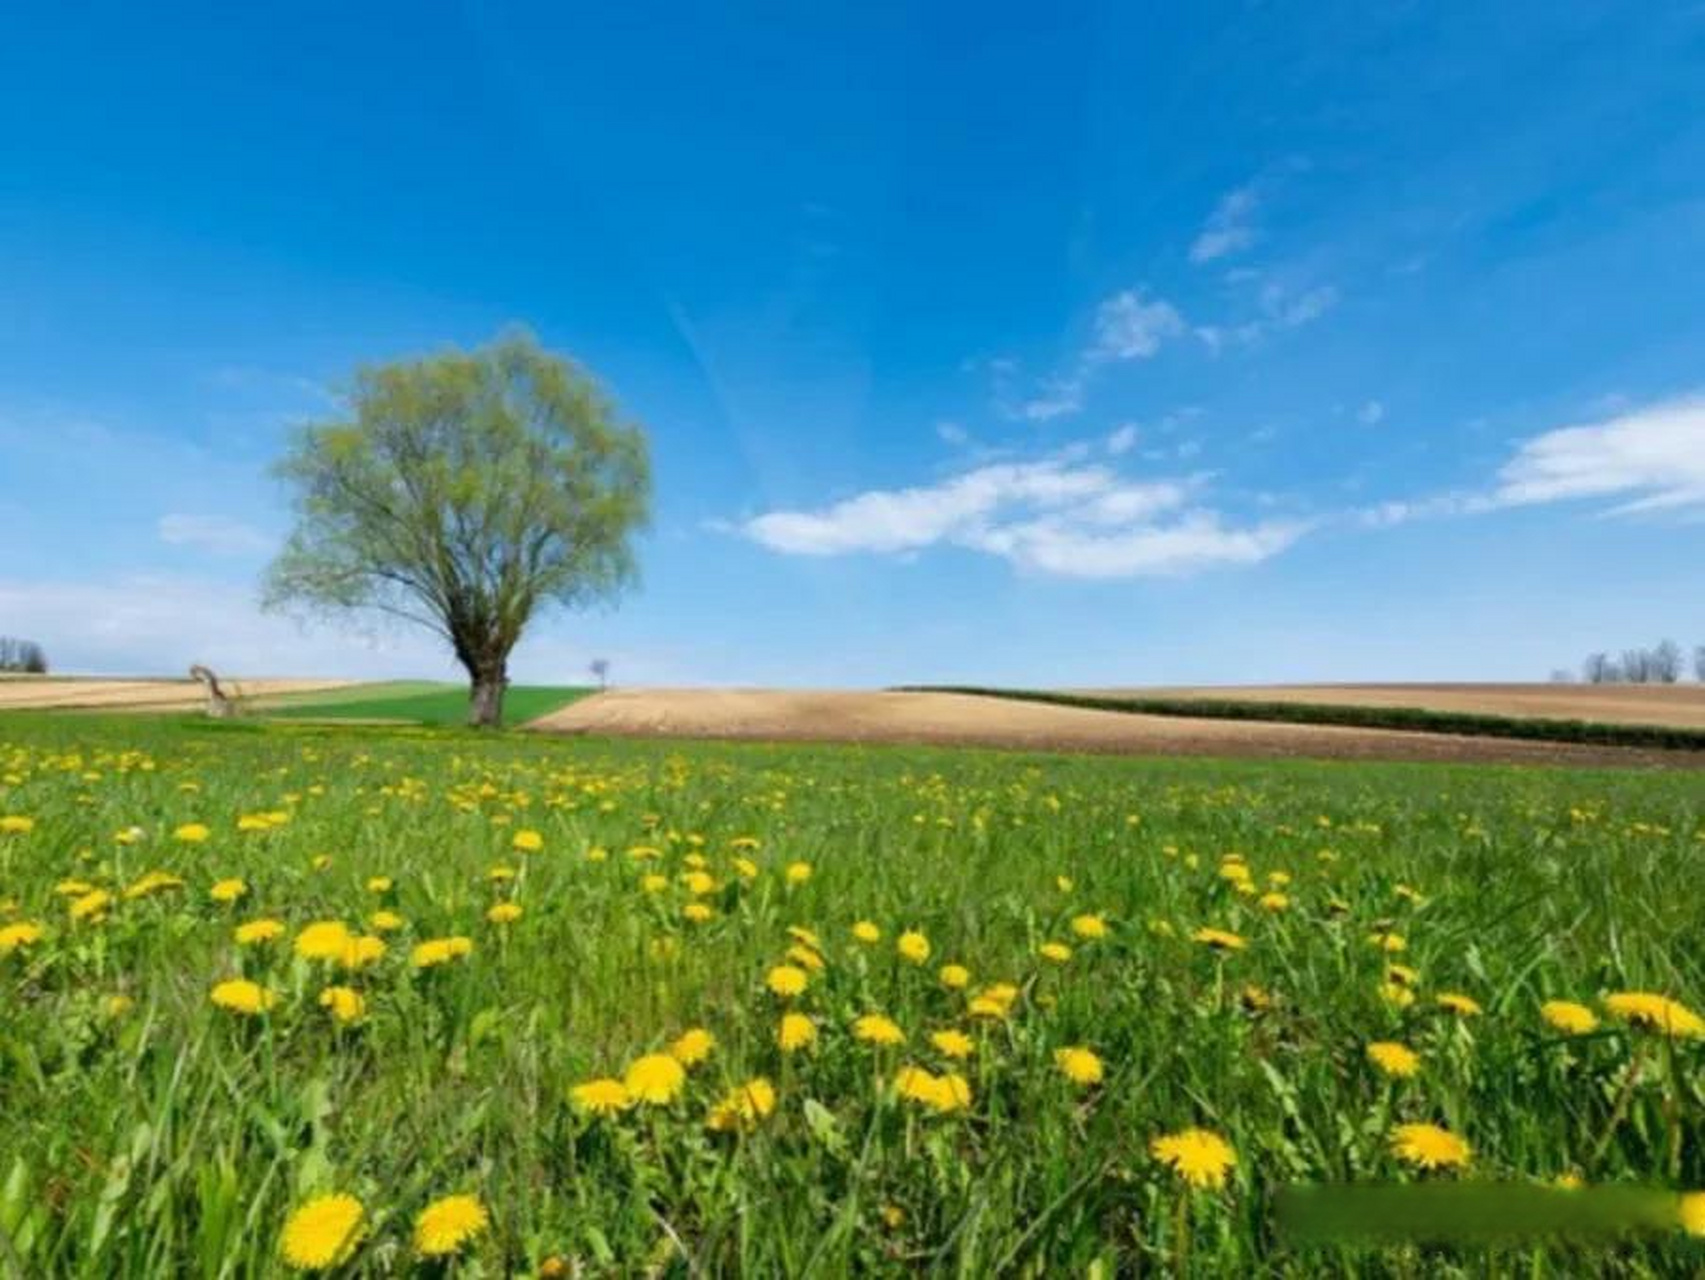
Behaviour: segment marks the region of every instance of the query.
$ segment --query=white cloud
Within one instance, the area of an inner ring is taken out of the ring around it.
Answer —
[[[1044,385],[1039,394],[1025,401],[1020,407],[1020,414],[1030,421],[1045,421],[1077,412],[1082,407],[1083,381],[1081,375],[1068,378],[1055,380]]]
[[[1251,220],[1258,202],[1253,184],[1235,189],[1223,196],[1191,246],[1189,256],[1191,262],[1199,264],[1206,263],[1250,247],[1257,239]]]
[[[956,447],[966,445],[970,440],[969,433],[959,424],[949,421],[937,422],[935,429],[937,436],[945,443]]]
[[[1271,322],[1280,327],[1291,328],[1306,324],[1321,317],[1338,302],[1338,291],[1332,286],[1319,286],[1298,294],[1289,291],[1277,283],[1268,283],[1261,291],[1259,303]]]
[[[1139,429],[1137,423],[1124,423],[1107,436],[1105,446],[1107,453],[1113,456],[1119,456],[1129,452],[1137,444],[1139,437]]]
[[[231,517],[172,513],[161,517],[157,526],[158,537],[168,545],[187,547],[220,556],[264,555],[275,547],[275,540],[263,532]]]
[[[1386,415],[1386,409],[1381,401],[1375,399],[1365,402],[1357,411],[1356,416],[1358,421],[1365,425],[1375,425],[1382,421]]]
[[[1251,564],[1279,552],[1305,531],[1302,525],[1270,523],[1246,528],[1229,528],[1217,512],[1189,505],[1199,482],[1192,479],[1131,480],[1102,465],[1071,465],[1058,460],[982,467],[931,486],[867,492],[817,511],[776,511],[757,516],[741,526],[744,535],[776,552],[821,556],[859,552],[904,554],[943,544],[997,555],[1020,567],[1057,576],[1103,578],[1189,573],[1219,565]]]
[[[1628,412],[1601,422],[1560,428],[1529,439],[1500,471],[1496,499],[1503,505],[1526,505],[1584,498],[1625,498],[1613,511],[1618,514],[1705,507],[1705,395],[1696,394]]]
[[[1146,299],[1142,288],[1120,292],[1103,301],[1097,311],[1095,323],[1095,342],[1088,359],[1121,361],[1149,358],[1156,354],[1164,340],[1182,334],[1186,328],[1182,317],[1175,307],[1164,299]]]

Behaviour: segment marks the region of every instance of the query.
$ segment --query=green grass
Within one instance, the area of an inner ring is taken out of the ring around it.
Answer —
[[[277,1275],[283,1223],[316,1192],[355,1194],[369,1215],[352,1274],[409,1271],[412,1219],[435,1196],[477,1193],[492,1216],[455,1273],[522,1276],[557,1257],[577,1275],[1660,1276],[1698,1274],[1705,1250],[1671,1227],[1607,1244],[1531,1241],[1492,1248],[1301,1246],[1280,1236],[1273,1204],[1293,1182],[1545,1184],[1571,1170],[1595,1185],[1705,1187],[1705,1040],[1656,1038],[1605,1017],[1600,995],[1629,987],[1705,1004],[1705,900],[1697,890],[1705,827],[1697,776],[1666,772],[1112,759],[965,751],[552,740],[366,726],[38,715],[0,717],[0,820],[0,872],[1,926],[39,922],[44,935],[0,955],[0,1264],[30,1276]],[[595,1119],[569,1104],[571,1086],[624,1070],[694,1026],[718,1041],[674,1102]],[[799,944],[789,927],[813,930],[823,966],[788,1006],[816,1020],[816,1047],[784,1056],[765,974]],[[969,1108],[943,1115],[890,1089],[901,1065],[954,1070],[927,1037],[945,1027],[970,1034]],[[315,920],[366,929],[380,908],[402,919],[379,960],[354,972],[292,954],[292,938]],[[1151,1139],[1192,1125],[1222,1133],[1238,1156],[1224,1188],[1192,1192],[1151,1154]],[[1392,1157],[1394,1125],[1441,1123],[1473,1144],[1468,1169],[1422,1176]],[[727,1089],[759,1075],[774,1083],[776,1110],[741,1135],[710,1132],[706,1114]],[[240,974],[277,994],[271,1013],[251,1019],[211,1005],[212,986]],[[1550,998],[1583,1000],[1605,1019],[1592,1035],[1564,1038],[1538,1016]],[[1415,1079],[1385,1080],[1364,1055],[1371,1040],[1401,1040],[1422,1056]],[[1054,1066],[1067,1046],[1090,1047],[1106,1065],[1099,1085],[1075,1087]],[[470,955],[430,971],[410,964],[416,944],[450,935],[471,939]],[[904,1028],[906,1045],[876,1049],[850,1034],[855,1017],[875,1010]],[[966,996],[1001,981],[1018,988],[1007,1019],[972,1019]],[[365,1018],[340,1028],[318,999],[335,982],[362,993]],[[103,919],[73,921],[71,879],[114,895]],[[240,948],[233,926],[259,916],[285,923],[278,941]],[[1391,958],[1417,971],[1407,1008],[1381,994]],[[1191,940],[1202,925],[1235,931],[1248,945],[1225,955]],[[1469,994],[1485,1012],[1463,1019],[1436,1005],[1440,992]],[[927,965],[895,954],[903,930],[928,936]],[[155,869],[184,882],[136,897],[123,893]],[[937,974],[948,961],[969,966],[970,990],[949,990]],[[1104,914],[1106,937],[1077,937],[1074,916]],[[209,888],[240,876],[247,896],[222,906]],[[525,914],[507,926],[487,922],[490,906],[512,900]],[[1233,852],[1246,860],[1249,894],[1221,869]],[[853,940],[861,919],[882,930],[873,947]],[[1067,963],[1042,958],[1046,942],[1072,946]],[[521,830],[539,833],[538,852],[511,847]],[[175,838],[185,823],[206,824],[205,841]]]
[[[1152,715],[1344,726],[1667,750],[1705,752],[1705,730],[1676,726],[1607,723],[1582,720],[1446,711],[1404,706],[1373,706],[1250,699],[1100,695],[973,686],[906,686],[916,690],[970,694],[1075,707]]]
[[[270,718],[329,720],[386,720],[429,725],[457,725],[466,723],[469,709],[469,693],[466,685],[400,681],[360,685],[297,696],[278,704],[260,707],[256,713]],[[517,726],[551,713],[595,691],[586,687],[516,685],[507,690],[504,703],[504,723]]]

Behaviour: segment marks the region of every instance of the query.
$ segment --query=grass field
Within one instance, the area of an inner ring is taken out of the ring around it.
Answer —
[[[430,725],[464,725],[469,713],[469,692],[466,685],[413,681],[397,681],[355,685],[340,689],[298,695],[260,706],[256,713],[272,718],[327,720],[385,720]],[[567,686],[513,686],[505,693],[504,718],[507,724],[521,724],[557,710],[594,691],[590,688]]]
[[[1078,758],[951,751],[561,741],[428,730],[0,716],[0,1255],[22,1274],[253,1276],[324,1260],[356,1274],[396,1274],[447,1248],[460,1274],[1461,1275],[1687,1275],[1705,1266],[1675,1193],[1705,1185],[1705,901],[1697,883],[1705,831],[1696,776],[1674,773]],[[1517,1184],[1584,1227],[1601,1186],[1656,1188],[1645,1233],[1614,1241],[1452,1247],[1297,1245],[1275,1227],[1274,1198],[1287,1183]]]

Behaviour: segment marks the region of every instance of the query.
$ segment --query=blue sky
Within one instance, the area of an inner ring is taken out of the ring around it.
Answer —
[[[1691,5],[1313,3],[1185,5],[712,5],[673,10],[524,4],[9,7],[0,20],[0,629],[41,639],[62,668],[170,672],[198,659],[247,673],[449,674],[427,636],[307,629],[257,613],[254,584],[287,519],[266,469],[293,421],[336,413],[338,383],[355,364],[479,342],[514,320],[593,368],[652,439],[658,490],[642,589],[613,611],[550,619],[516,656],[519,679],[579,679],[596,654],[625,682],[831,684],[943,681],[1134,683],[1308,679],[1540,678],[1592,649],[1705,638],[1705,7]]]

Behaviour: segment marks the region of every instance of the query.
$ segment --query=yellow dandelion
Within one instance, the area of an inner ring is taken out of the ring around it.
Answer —
[[[324,988],[318,998],[319,1005],[328,1010],[337,1021],[344,1024],[352,1024],[362,1019],[366,1011],[365,999],[356,989],[347,986],[337,985]]]
[[[1439,1126],[1427,1123],[1412,1123],[1396,1126],[1389,1139],[1393,1154],[1401,1161],[1423,1169],[1438,1169],[1465,1166],[1471,1158],[1472,1149],[1464,1139]]]
[[[7,955],[38,942],[45,936],[42,926],[33,922],[23,921],[0,928],[0,955]]]
[[[964,1033],[955,1029],[946,1029],[933,1032],[929,1038],[931,1045],[939,1052],[950,1059],[961,1060],[969,1057],[974,1053],[975,1045],[972,1039]]]
[[[1083,1087],[1099,1083],[1104,1078],[1104,1066],[1101,1058],[1087,1047],[1074,1046],[1057,1049],[1053,1055],[1056,1068],[1074,1084]]]
[[[481,1202],[475,1195],[459,1194],[441,1198],[426,1206],[414,1220],[413,1242],[416,1253],[423,1257],[446,1257],[458,1253],[466,1243],[485,1231],[489,1225],[489,1214]]]
[[[374,935],[350,936],[337,961],[343,969],[352,971],[367,967],[382,958],[386,952],[387,945],[382,938]]]
[[[891,1046],[903,1044],[906,1038],[904,1031],[892,1020],[883,1015],[871,1013],[858,1017],[853,1024],[853,1036],[863,1042],[879,1046]]]
[[[1690,1235],[1705,1236],[1705,1190],[1682,1194],[1678,1199],[1677,1210],[1677,1220],[1682,1229]]]
[[[71,919],[75,921],[92,921],[101,919],[114,902],[113,895],[105,890],[96,889],[77,897],[71,901],[68,908]]]
[[[417,969],[423,970],[442,966],[471,954],[473,947],[471,939],[459,936],[427,940],[415,946],[411,954],[411,963]]]
[[[1190,1186],[1197,1189],[1219,1189],[1225,1186],[1229,1172],[1237,1163],[1235,1150],[1220,1134],[1200,1128],[1190,1128],[1176,1133],[1157,1137],[1150,1143],[1150,1151],[1154,1158],[1169,1167]]]
[[[523,914],[523,908],[520,904],[512,902],[501,902],[493,905],[486,912],[487,921],[496,925],[507,925],[520,919]]]
[[[860,920],[853,925],[851,931],[853,938],[860,943],[867,945],[878,943],[882,936],[880,928],[873,922],[866,920]]]
[[[766,985],[771,992],[782,998],[796,997],[805,991],[809,981],[807,973],[803,969],[790,965],[780,965],[771,969],[766,978]]]
[[[1365,1051],[1367,1057],[1384,1075],[1400,1078],[1410,1078],[1417,1074],[1420,1064],[1419,1056],[1407,1046],[1397,1042],[1381,1041],[1368,1044]]]
[[[352,941],[352,935],[343,923],[336,921],[320,921],[309,924],[297,934],[293,944],[296,954],[303,959],[326,961],[340,961]]]
[[[679,1096],[685,1084],[685,1072],[680,1062],[667,1054],[647,1054],[637,1059],[628,1067],[623,1080],[624,1087],[635,1102],[653,1105],[668,1105]]]
[[[281,921],[267,918],[261,918],[239,924],[234,931],[234,939],[238,945],[250,946],[274,940],[283,935],[285,927]]]
[[[730,1090],[711,1110],[706,1123],[713,1131],[732,1132],[751,1129],[774,1112],[776,1097],[774,1087],[766,1077],[756,1077]]]
[[[1443,992],[1436,996],[1435,1003],[1440,1007],[1461,1017],[1472,1017],[1481,1015],[1483,1011],[1482,1006],[1472,998],[1464,994],[1453,992]]]
[[[813,871],[811,864],[803,861],[794,861],[787,866],[784,873],[786,882],[791,885],[802,885],[812,877]]]
[[[531,853],[539,852],[545,846],[541,833],[536,830],[526,828],[515,831],[511,841],[511,847],[518,852]]]
[[[682,915],[684,919],[693,924],[704,924],[715,918],[715,910],[710,906],[701,902],[689,902],[682,907]]]
[[[949,964],[943,966],[938,973],[938,977],[943,986],[951,990],[959,990],[965,988],[969,984],[971,977],[970,971],[964,966],[959,964]]]
[[[210,898],[217,903],[226,904],[233,903],[247,894],[248,887],[245,881],[239,878],[227,878],[214,882],[209,891]]]
[[[1108,926],[1105,917],[1099,914],[1080,914],[1072,918],[1070,925],[1072,932],[1080,938],[1087,940],[1098,940],[1107,936]]]
[[[1193,941],[1219,951],[1236,951],[1246,949],[1247,943],[1242,936],[1230,931],[1209,927],[1204,927],[1196,929],[1191,936]]]
[[[791,1013],[783,1016],[778,1024],[777,1043],[783,1052],[792,1052],[813,1044],[817,1037],[817,1027],[811,1018],[803,1014]]]
[[[810,972],[821,972],[825,967],[825,962],[822,956],[810,947],[803,944],[796,944],[789,947],[785,954],[789,961]]]
[[[1410,1007],[1415,1001],[1416,997],[1413,989],[1398,983],[1388,982],[1381,985],[1379,993],[1382,1000],[1395,1008],[1402,1009]]]
[[[394,888],[394,882],[391,876],[372,876],[366,882],[366,888],[369,892],[380,895],[388,893]]]
[[[1556,1030],[1568,1035],[1588,1034],[1598,1027],[1598,1019],[1591,1009],[1581,1003],[1559,1000],[1543,1002],[1540,1008],[1541,1018]]]
[[[180,842],[191,843],[198,843],[205,842],[211,834],[207,825],[199,822],[193,822],[180,825],[174,830],[174,838]]]
[[[1055,964],[1064,964],[1070,961],[1073,953],[1070,947],[1062,943],[1052,941],[1041,944],[1038,948],[1038,955],[1043,959]]]
[[[1387,981],[1409,987],[1415,986],[1419,980],[1419,972],[1408,965],[1393,962],[1386,966],[1386,973]]]
[[[710,1057],[717,1044],[715,1036],[705,1028],[690,1028],[668,1046],[668,1053],[684,1066],[691,1067],[703,1062]]]
[[[35,821],[32,817],[14,814],[0,815],[0,834],[28,834],[34,829]]]
[[[389,910],[379,910],[371,913],[367,918],[367,923],[370,928],[380,933],[397,931],[404,927],[405,921],[399,914]]]
[[[348,1193],[317,1196],[298,1208],[287,1221],[281,1238],[280,1249],[287,1264],[299,1270],[321,1270],[340,1265],[351,1257],[365,1230],[365,1211],[360,1201]]]
[[[573,1086],[570,1091],[570,1098],[575,1107],[583,1112],[596,1116],[611,1116],[629,1108],[633,1101],[622,1081],[607,1077],[592,1080]]]
[[[1681,1038],[1705,1038],[1705,1020],[1681,1003],[1659,994],[1646,992],[1621,992],[1606,996],[1603,1001],[1605,1008],[1613,1015],[1638,1027],[1659,1032],[1667,1036]]]
[[[246,979],[230,979],[217,984],[211,989],[210,998],[213,1004],[222,1009],[247,1016],[259,1015],[272,1008],[276,1002],[277,996],[257,983]]]
[[[931,952],[931,945],[927,937],[919,931],[908,931],[901,934],[896,943],[896,950],[900,957],[910,963],[922,965],[929,959]]]

